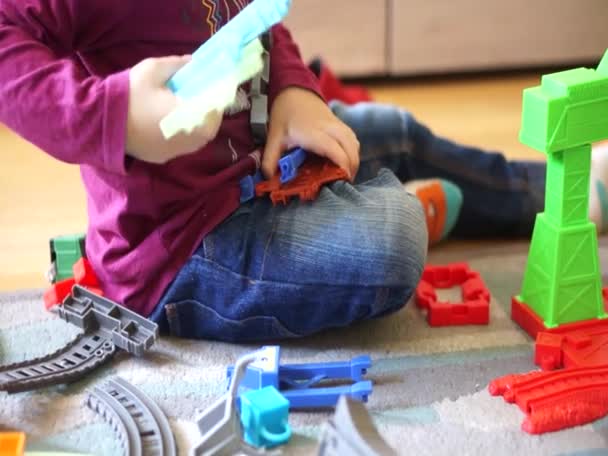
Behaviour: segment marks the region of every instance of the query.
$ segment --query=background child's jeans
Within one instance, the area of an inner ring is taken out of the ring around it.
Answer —
[[[151,316],[163,330],[180,337],[214,339],[235,342],[251,342],[305,336],[322,330],[384,315],[401,309],[410,298],[419,280],[426,258],[427,242],[426,223],[419,200],[404,191],[401,181],[417,178],[444,177],[459,185],[464,193],[463,213],[455,231],[462,235],[531,233],[535,213],[542,209],[544,189],[544,165],[540,163],[508,163],[500,154],[488,154],[437,138],[407,112],[386,105],[362,104],[352,107],[333,103],[333,111],[354,129],[361,143],[361,166],[355,185],[340,181],[324,188],[314,203],[292,202],[286,206],[273,207],[267,198],[257,199],[243,205],[227,220],[206,237],[193,256],[180,271]]]

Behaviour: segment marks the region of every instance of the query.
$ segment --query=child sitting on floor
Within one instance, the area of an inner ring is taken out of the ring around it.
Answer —
[[[0,121],[56,159],[79,165],[88,199],[87,254],[107,296],[154,320],[175,336],[245,342],[301,336],[398,311],[406,304],[418,282],[426,259],[429,224],[432,243],[448,235],[529,235],[537,212],[544,206],[544,164],[508,161],[501,155],[459,145],[437,137],[405,111],[386,105],[362,104],[351,107],[336,102],[329,107],[319,94],[318,80],[302,62],[295,43],[283,25],[273,26],[269,94],[269,135],[264,151],[255,150],[246,101],[225,115],[210,116],[199,130],[164,141],[158,122],[179,103],[164,82],[189,59],[185,56],[244,8],[246,1],[203,2],[152,0],[144,4],[135,0],[3,0],[0,9]],[[240,206],[240,180],[261,166],[267,177],[275,172],[282,151],[299,145],[340,165],[352,179],[326,186],[313,204],[294,201],[282,208],[260,198]],[[591,203],[592,219],[601,220],[601,205]]]

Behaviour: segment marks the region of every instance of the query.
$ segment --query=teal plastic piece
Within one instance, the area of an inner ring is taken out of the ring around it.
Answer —
[[[291,5],[291,0],[254,0],[201,46],[192,56],[192,60],[182,68],[167,82],[167,86],[180,98],[185,99],[195,97],[203,90],[222,80],[226,75],[231,73],[242,56],[244,48],[274,25],[282,21],[287,14]]]
[[[85,234],[74,234],[54,237],[50,241],[50,252],[52,269],[50,273],[50,281],[53,283],[73,277],[73,266],[81,257],[86,257],[85,248]]]
[[[290,439],[292,431],[288,423],[289,402],[273,385],[261,389],[249,391],[241,396],[241,411],[240,417],[243,428],[245,442],[255,447],[262,448],[270,448],[284,444]]]
[[[607,317],[603,304],[596,227],[588,218],[591,154],[591,143],[608,138],[608,50],[597,69],[579,68],[543,76],[541,86],[524,90],[522,119],[521,142],[547,154],[547,167],[545,211],[537,216],[521,293],[517,298],[533,310],[547,328],[553,328],[563,324]]]

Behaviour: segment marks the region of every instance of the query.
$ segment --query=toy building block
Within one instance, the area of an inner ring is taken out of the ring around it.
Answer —
[[[177,452],[176,443],[168,421],[161,409],[146,395],[140,390],[125,380],[119,377],[115,377],[102,386],[97,386],[87,393],[86,405],[106,420],[118,434],[124,454],[131,455],[162,456],[175,456]]]
[[[597,69],[579,68],[543,76],[541,86],[524,90],[523,99],[522,126],[520,138],[523,143],[547,154],[547,167],[545,211],[537,215],[521,292],[512,302],[512,317],[526,329],[526,320],[530,314],[540,317],[545,329],[558,327],[563,324],[588,320],[599,320],[607,318],[602,297],[596,228],[588,219],[591,143],[608,138],[608,124],[605,120],[608,115],[608,51]]]
[[[234,375],[230,384],[228,391],[219,398],[196,418],[196,423],[201,435],[200,439],[190,452],[191,456],[232,455],[236,454],[251,455],[259,455],[268,454],[264,451],[249,446],[241,439],[242,430],[237,412],[237,387],[244,375],[248,365],[258,359],[257,353],[238,358],[234,371]]]
[[[440,266],[427,265],[424,270],[415,295],[417,306],[427,310],[427,321],[430,326],[467,325],[472,324],[489,324],[489,311],[490,295],[489,291],[478,273],[470,270],[466,263],[455,263],[450,265]],[[451,288],[455,286],[461,286],[462,292],[462,302],[458,303],[444,302],[439,301],[436,292],[436,288]]]
[[[299,167],[303,164],[307,157],[306,151],[301,148],[297,148],[284,156],[279,160],[280,178],[281,185],[290,182],[297,177]]]
[[[82,287],[75,285],[73,291],[57,309],[57,314],[64,320],[81,328],[83,332],[74,340],[54,353],[38,358],[6,366],[0,367],[0,390],[12,393],[26,391],[51,385],[68,383],[78,380],[113,357],[117,349],[121,349],[140,358],[158,337],[158,326],[153,322],[129,310]]]
[[[250,390],[255,390],[270,386],[274,387],[289,401],[291,409],[334,407],[340,396],[344,395],[365,403],[372,392],[372,381],[362,379],[371,365],[371,359],[365,355],[354,358],[350,361],[341,362],[280,365],[280,346],[267,346],[257,351],[259,360],[249,365],[243,380],[239,385],[239,395]],[[336,380],[350,380],[353,384],[323,387],[322,383],[327,381],[335,383]],[[232,377],[233,368],[229,367],[227,371],[228,380]]]
[[[506,402],[517,404],[526,415],[521,429],[532,434],[541,434],[591,422],[608,414],[608,366],[575,368],[558,371],[544,372],[533,372],[528,374],[510,375],[494,380],[489,386],[489,393],[495,396],[502,395]]]
[[[240,181],[241,194],[240,201],[242,203],[249,201],[255,197],[255,188],[256,184],[262,181],[263,177],[259,170],[253,175],[249,175],[244,178]]]
[[[73,265],[82,257],[86,257],[85,244],[85,234],[70,235],[58,236],[50,239],[50,253],[51,267],[48,274],[49,281],[53,283],[73,277]]]
[[[46,309],[49,310],[55,306],[63,302],[66,297],[70,294],[73,287],[76,283],[74,278],[69,278],[61,281],[58,281],[53,284],[44,292],[43,297],[44,304]]]
[[[297,196],[304,201],[315,200],[322,186],[340,180],[348,180],[348,175],[343,169],[326,159],[315,155],[310,155],[306,161],[299,169],[298,176],[292,181],[282,186],[280,179],[280,173],[276,173],[271,179],[257,184],[256,189],[256,193],[257,197],[269,194],[273,204],[287,204],[291,198]]]
[[[207,114],[215,110],[222,111],[233,102],[239,85],[251,79],[264,69],[264,47],[258,37],[267,31],[286,16],[292,0],[254,0],[203,44],[192,56],[192,60],[182,68],[168,81],[167,87],[183,101],[177,108],[161,121],[160,127],[166,139],[181,131],[190,131],[203,122]]]
[[[248,391],[240,396],[240,418],[244,433],[244,439],[249,445],[260,448],[270,448],[287,443],[291,436],[291,429],[288,423],[289,402],[273,385],[261,389]]]
[[[342,396],[338,402],[334,416],[323,429],[318,452],[318,456],[340,456],[344,455],[355,456],[397,456],[397,452],[387,444],[378,432],[367,410],[363,404]]]
[[[25,442],[26,438],[24,433],[18,432],[0,432],[0,456],[23,456],[25,447]]]

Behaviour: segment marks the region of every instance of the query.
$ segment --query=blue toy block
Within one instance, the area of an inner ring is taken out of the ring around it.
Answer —
[[[296,148],[291,152],[287,154],[279,160],[280,178],[280,182],[284,184],[294,179],[297,175],[298,169],[306,159],[307,155],[306,151],[301,148]]]
[[[241,57],[244,48],[274,25],[282,21],[287,14],[291,5],[291,0],[254,0],[229,22],[223,26],[193,53],[191,61],[175,73],[166,84],[169,89],[179,97],[183,99],[192,98],[233,71]]]
[[[241,203],[247,202],[255,197],[255,185],[263,180],[262,174],[259,170],[253,175],[249,175],[244,177],[240,182],[241,193],[240,200]]]
[[[326,407],[335,406],[341,394],[365,403],[372,391],[372,382],[363,380],[364,376],[371,365],[371,358],[366,355],[356,357],[349,361],[322,363],[280,365],[280,346],[266,346],[256,352],[259,360],[249,365],[238,389],[238,394],[242,394],[250,390],[257,390],[268,386],[272,386],[279,390],[289,401],[292,409]],[[327,380],[350,380],[353,384],[328,387],[322,387],[321,383]],[[231,379],[233,368],[229,367],[227,371],[227,378]]]
[[[290,402],[274,387],[270,386],[261,389],[248,391],[241,396],[240,417],[243,428],[245,442],[255,447],[262,448],[269,448],[286,443],[291,436],[291,429],[288,423],[288,418]]]

